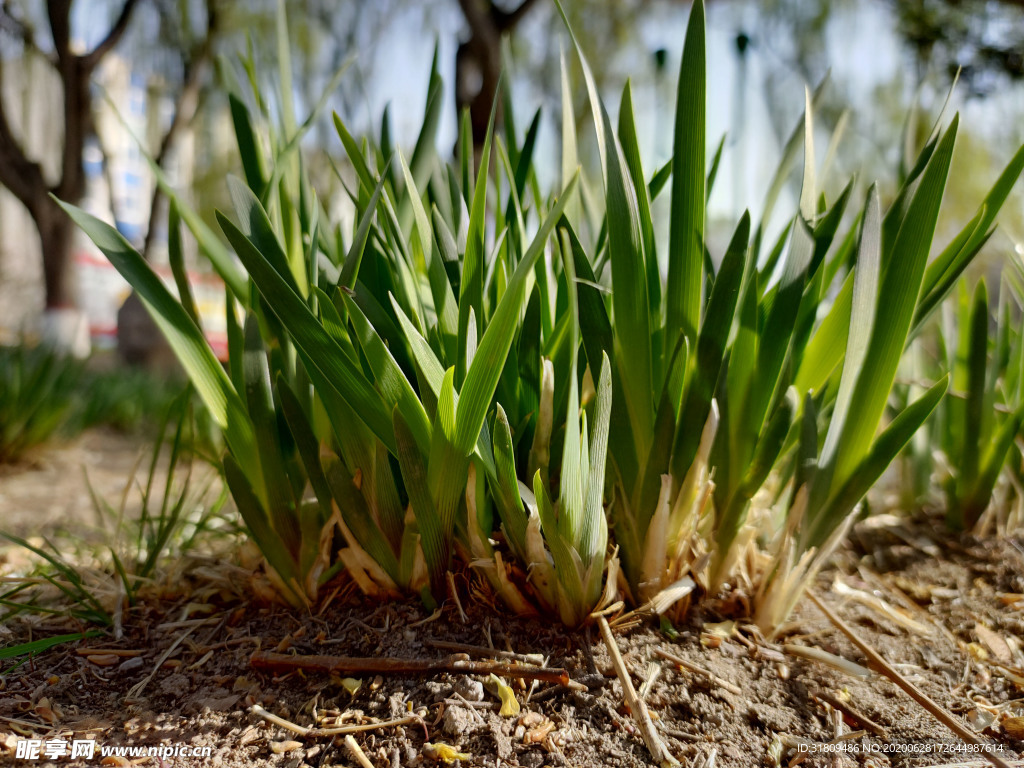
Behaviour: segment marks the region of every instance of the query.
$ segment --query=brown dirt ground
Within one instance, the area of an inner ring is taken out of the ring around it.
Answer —
[[[434,616],[412,603],[381,604],[358,597],[349,583],[337,581],[310,615],[244,601],[246,573],[222,562],[196,559],[185,564],[175,591],[152,597],[126,614],[124,638],[101,637],[52,649],[12,669],[11,661],[0,662],[0,764],[42,765],[13,759],[17,738],[96,738],[103,745],[185,744],[212,747],[211,758],[139,758],[135,765],[300,768],[356,764],[341,738],[297,736],[254,715],[253,704],[302,726],[373,723],[418,712],[423,722],[354,734],[373,767],[434,765],[427,742],[458,747],[467,766],[650,766],[652,761],[627,712],[606,649],[595,629],[569,633],[549,622],[509,619],[462,583],[466,620],[451,600]],[[648,622],[616,637],[638,688],[659,667],[645,698],[671,753],[687,766],[757,766],[910,766],[987,764],[897,688],[878,674],[864,679],[786,652],[787,644],[805,644],[862,664],[863,656],[806,600],[780,640],[769,644],[741,620],[725,640],[710,634],[736,601],[705,601],[689,614],[673,641]],[[905,677],[972,727],[1008,762],[1024,758],[1024,548],[1020,539],[949,538],[935,519],[911,523],[885,519],[858,530],[817,583],[818,593]],[[452,652],[431,647],[431,639],[544,655],[549,666],[565,668],[577,686],[512,684],[523,709],[519,717],[500,717],[496,697],[468,675],[365,675],[354,694],[333,674],[268,674],[251,669],[249,656],[258,648],[292,653],[440,659]],[[78,628],[48,619],[0,625],[0,647]],[[822,743],[867,729],[848,741],[845,756],[800,754],[798,743]],[[656,657],[662,648],[739,687],[740,693]],[[883,599],[897,617],[835,589],[837,576],[845,585]],[[9,476],[0,479],[5,509],[16,499]],[[829,695],[856,714],[835,715],[821,698]],[[85,649],[118,649],[138,655],[96,657]]]
[[[104,428],[94,428],[71,440],[35,451],[18,464],[0,464],[0,529],[21,537],[48,535],[60,528],[78,534],[88,533],[99,524],[85,476],[99,497],[115,502],[119,500],[140,457],[148,460],[152,447],[152,439],[141,435],[131,435]]]

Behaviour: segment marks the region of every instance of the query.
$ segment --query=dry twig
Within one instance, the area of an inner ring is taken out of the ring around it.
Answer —
[[[884,727],[876,723],[857,709],[826,692],[816,692],[811,694],[813,698],[821,701],[831,706],[859,724],[866,730],[879,738],[887,738],[888,734]]]
[[[424,639],[424,644],[428,646],[442,650],[446,650],[484,658],[505,658],[541,667],[544,658],[542,654],[523,654],[510,651],[504,651],[483,646],[433,639]]]
[[[312,728],[299,725],[273,714],[256,703],[250,708],[250,712],[282,728],[300,736],[311,737],[327,737],[376,730],[383,728],[422,723],[422,719],[417,715],[410,715],[406,717],[385,721],[350,725],[331,728]]]
[[[350,657],[319,655],[293,655],[268,652],[255,652],[249,662],[253,668],[274,672],[313,671],[324,673],[429,674],[443,673],[483,675],[495,674],[502,677],[519,678],[570,685],[571,681],[567,672],[560,668],[543,668],[491,662],[472,661],[456,655],[443,659],[409,659],[385,657]]]
[[[347,747],[358,764],[363,768],[375,768],[369,760],[363,750],[351,735],[347,735],[344,740]]]
[[[177,638],[158,659],[151,671],[145,678],[130,689],[125,697],[125,701],[130,701],[138,698],[147,685],[151,682],[162,665],[178,647],[197,627],[193,625],[180,635]]]
[[[667,766],[678,766],[679,762],[670,754],[655,727],[645,703],[637,694],[607,620],[603,615],[598,615],[597,620],[601,633],[610,654],[614,668],[622,686],[625,702],[638,726],[647,747],[653,758],[663,768]]]
[[[74,650],[76,654],[82,656],[105,655],[111,655],[121,657],[134,657],[141,656],[146,652],[142,650],[110,649],[95,648],[78,648]]]
[[[882,656],[863,640],[815,594],[809,591],[808,595],[811,600],[833,625],[838,629],[866,656],[873,667],[905,692],[927,711],[966,743],[980,747],[981,755],[990,763],[998,768],[1010,768],[1009,764],[990,750],[991,744],[979,738],[954,716],[941,707],[912,683],[894,669]]]
[[[468,619],[460,600],[455,582],[453,573],[449,570],[446,575],[447,583],[452,597],[461,620],[463,624],[467,623]]]
[[[654,650],[655,654],[693,673],[700,675],[704,677],[718,686],[736,695],[742,695],[743,691],[737,686],[716,675],[710,671],[662,649],[658,648]]]

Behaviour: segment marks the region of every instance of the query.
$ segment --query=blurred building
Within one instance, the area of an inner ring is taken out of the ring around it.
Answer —
[[[30,55],[19,58],[5,60],[0,85],[0,93],[11,129],[21,140],[27,154],[39,162],[47,179],[52,182],[58,177],[60,169],[60,149],[63,135],[62,94],[59,76],[48,63],[37,56]],[[44,304],[43,274],[37,230],[28,212],[14,196],[0,185],[0,341],[8,339],[33,322],[42,311]]]
[[[141,249],[148,231],[155,178],[144,152],[154,157],[173,117],[174,102],[161,78],[140,73],[129,60],[114,53],[105,56],[94,78],[93,104],[95,135],[87,140],[82,160],[87,179],[86,192],[79,205],[93,215],[112,224],[136,247]],[[44,304],[41,257],[34,223],[20,202],[0,186],[0,340],[33,330]],[[58,178],[62,133],[62,96],[60,79],[47,62],[33,56],[4,61],[3,97],[12,126],[24,139],[28,156],[42,160],[49,181]],[[116,339],[118,310],[131,289],[88,238],[79,233],[75,240],[73,260],[78,288],[78,306],[85,314],[94,346],[111,346]],[[223,328],[223,286],[216,277],[199,270],[191,238],[185,238],[186,259],[195,296],[215,346],[220,345]],[[177,190],[191,190],[196,157],[193,128],[183,126],[163,163],[165,174]],[[172,291],[177,292],[167,264],[167,199],[157,208],[148,258]]]

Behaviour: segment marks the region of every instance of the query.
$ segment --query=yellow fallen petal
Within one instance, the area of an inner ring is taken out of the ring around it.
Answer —
[[[423,755],[435,761],[447,763],[471,759],[471,754],[460,752],[452,746],[442,743],[434,744],[430,742],[426,742],[423,746]]]
[[[737,622],[732,620],[715,623],[705,623],[703,627],[703,631],[714,636],[724,639],[730,639],[736,632]]]
[[[495,685],[497,689],[497,693],[502,703],[498,714],[503,717],[517,716],[520,712],[520,706],[510,686],[492,673],[489,677],[489,681]]]
[[[974,659],[980,661],[986,661],[989,659],[990,655],[986,648],[979,643],[972,642],[967,645],[967,650]]]

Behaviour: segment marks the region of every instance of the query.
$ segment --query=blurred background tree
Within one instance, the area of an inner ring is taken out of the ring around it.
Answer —
[[[83,52],[74,43],[71,20],[71,0],[47,0],[45,11],[46,39],[41,39],[36,30],[37,24],[29,9],[5,0],[0,10],[5,38],[20,46],[24,57],[42,60],[57,70],[61,83],[63,107],[63,146],[57,177],[48,179],[38,159],[31,157],[24,147],[24,137],[19,137],[8,120],[5,99],[0,98],[0,182],[22,202],[38,228],[43,258],[46,304],[47,308],[69,307],[74,303],[74,291],[68,279],[74,225],[51,199],[50,195],[78,203],[85,192],[86,179],[82,159],[86,139],[92,130],[92,76],[99,65],[121,40],[131,22],[138,0],[125,0],[106,36],[91,49]],[[6,41],[0,63],[4,62],[11,43]]]
[[[134,25],[146,27],[138,35],[151,38],[148,45],[135,45],[136,54],[149,48],[157,58],[156,64],[175,91],[172,119],[151,150],[158,165],[166,160],[180,131],[194,117],[218,30],[218,15],[214,0],[210,0],[196,19],[196,4],[185,0],[123,0],[106,34],[92,47],[85,45],[81,30],[74,29],[72,0],[47,0],[44,9],[30,3],[6,0],[0,6],[0,37],[4,42],[0,65],[20,54],[23,62],[31,59],[48,64],[58,73],[61,90],[63,135],[57,174],[46,173],[45,162],[27,149],[28,139],[10,122],[6,95],[0,99],[0,182],[25,206],[38,229],[43,266],[46,309],[74,307],[76,297],[70,270],[74,226],[49,195],[78,204],[87,190],[83,154],[88,139],[95,138],[95,102],[103,97],[95,86],[94,75]],[[159,204],[159,192],[154,192],[150,207],[150,223]],[[150,19],[136,19],[143,5],[148,5]],[[147,250],[152,239],[153,227],[148,227],[145,242]],[[96,13],[98,4],[92,3],[88,12]]]
[[[761,203],[749,197],[790,131],[806,83],[816,84],[831,69],[833,81],[817,115],[823,133],[834,128],[846,108],[851,110],[840,171],[861,170],[863,179],[879,178],[896,165],[891,148],[901,146],[908,106],[916,98],[924,112],[916,131],[927,132],[958,66],[963,68],[957,106],[964,110],[966,163],[982,178],[1011,140],[1024,110],[1021,94],[1024,6],[1019,0],[766,0],[715,0],[709,4],[710,139],[728,134],[722,169],[708,215],[735,218],[736,210]],[[252,42],[263,78],[276,72],[274,26],[278,0],[46,0],[0,0],[0,72],[20,57],[37,57],[59,74],[63,93],[64,142],[57,174],[30,153],[5,107],[15,88],[0,89],[0,180],[33,216],[42,244],[47,308],[75,302],[68,269],[71,226],[47,195],[77,202],[83,194],[82,152],[99,96],[90,81],[101,60],[115,48],[141,70],[159,73],[174,106],[164,132],[148,148],[159,164],[171,154],[179,131],[203,114],[210,125],[226,121],[226,100],[209,63]],[[374,0],[285,0],[293,55],[296,113],[310,108],[339,64],[356,51],[355,69],[343,79],[330,104],[354,127],[378,133],[377,119],[388,101],[400,102],[390,125],[398,143],[408,142],[425,100],[430,57],[436,43],[446,86],[439,145],[452,148],[461,109],[468,109],[477,140],[485,127],[502,63],[511,65],[507,80],[522,120],[540,106],[544,112],[538,156],[555,169],[560,48],[567,42],[562,22],[549,0]],[[612,109],[628,74],[639,115],[647,171],[667,159],[676,67],[689,4],[680,0],[576,0],[564,3]],[[217,153],[216,131],[206,131],[191,180],[193,198],[204,217],[223,202],[226,160]],[[338,154],[328,112],[305,140],[310,151]],[[582,124],[590,119],[578,71],[576,117]],[[159,219],[160,193],[155,189],[149,202],[150,222]],[[501,38],[509,37],[511,61],[502,62]],[[148,252],[157,230],[148,226],[142,246]]]

